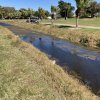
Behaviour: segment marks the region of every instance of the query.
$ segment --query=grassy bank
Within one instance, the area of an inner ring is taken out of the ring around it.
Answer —
[[[84,86],[76,79],[64,72],[58,65],[54,64],[53,65],[53,61],[49,60],[46,55],[35,48],[29,44],[26,43],[21,41],[18,37],[14,35],[8,30],[2,27],[0,27],[0,99],[3,100],[74,100],[99,100],[100,98],[95,96],[93,93],[91,93],[89,89]]]
[[[4,21],[2,22],[13,24],[24,28],[29,29],[40,32],[42,32],[46,34],[54,36],[59,38],[68,40],[75,43],[90,47],[96,48],[100,48],[100,30],[92,29],[77,29],[70,27],[59,26],[55,26],[51,28],[51,26],[49,25],[43,25],[39,24],[41,25],[36,25],[24,22],[25,21],[16,21],[10,20],[12,21]]]

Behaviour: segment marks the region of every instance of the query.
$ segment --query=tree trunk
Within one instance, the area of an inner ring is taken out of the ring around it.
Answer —
[[[78,28],[78,21],[79,17],[76,16],[76,28]]]
[[[67,13],[65,9],[65,21],[67,18]]]
[[[69,11],[67,9],[67,18],[69,18]]]
[[[78,21],[80,14],[80,9],[78,8],[75,13],[76,13],[76,27],[78,27]]]
[[[2,19],[4,19],[3,13],[2,15]]]

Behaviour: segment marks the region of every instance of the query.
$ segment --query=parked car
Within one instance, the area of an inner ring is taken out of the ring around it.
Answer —
[[[40,21],[41,20],[37,17],[29,17],[26,22],[30,23],[28,22],[35,23],[39,23]]]

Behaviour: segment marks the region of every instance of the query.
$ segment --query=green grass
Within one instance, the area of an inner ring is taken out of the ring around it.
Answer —
[[[89,26],[93,26],[100,27],[100,18],[80,18],[79,21],[79,25]],[[69,24],[76,25],[76,19],[74,18],[69,18],[66,20],[64,20],[64,17],[63,19],[59,19],[54,21],[54,23],[65,24]],[[47,22],[45,23],[50,22],[52,21],[48,20],[43,20],[42,23],[43,23]]]
[[[76,79],[64,72],[63,69],[59,66],[55,64],[53,64],[53,61],[48,59],[46,55],[35,48],[29,44],[26,43],[21,41],[18,37],[14,35],[8,30],[2,27],[0,27],[0,100],[74,100],[99,100],[100,98],[94,95],[88,88],[84,86]]]

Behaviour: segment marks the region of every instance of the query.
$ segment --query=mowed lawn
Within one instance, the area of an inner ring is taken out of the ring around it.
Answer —
[[[53,64],[53,61],[48,59],[48,57],[43,53],[42,53],[31,45],[21,41],[18,36],[13,35],[13,33],[9,31],[9,30],[2,27],[0,27],[0,100],[99,100],[100,98],[94,95],[87,87],[83,85],[76,79],[64,72],[64,70],[59,66],[55,64]]]
[[[79,21],[79,25],[89,26],[93,26],[100,27],[100,18],[80,18]],[[70,24],[75,25],[76,23],[76,19],[74,18],[69,18],[66,20],[63,19],[65,18],[61,19],[58,19],[54,21],[54,23],[63,24]],[[40,23],[45,23],[52,22],[50,20],[44,20]]]

